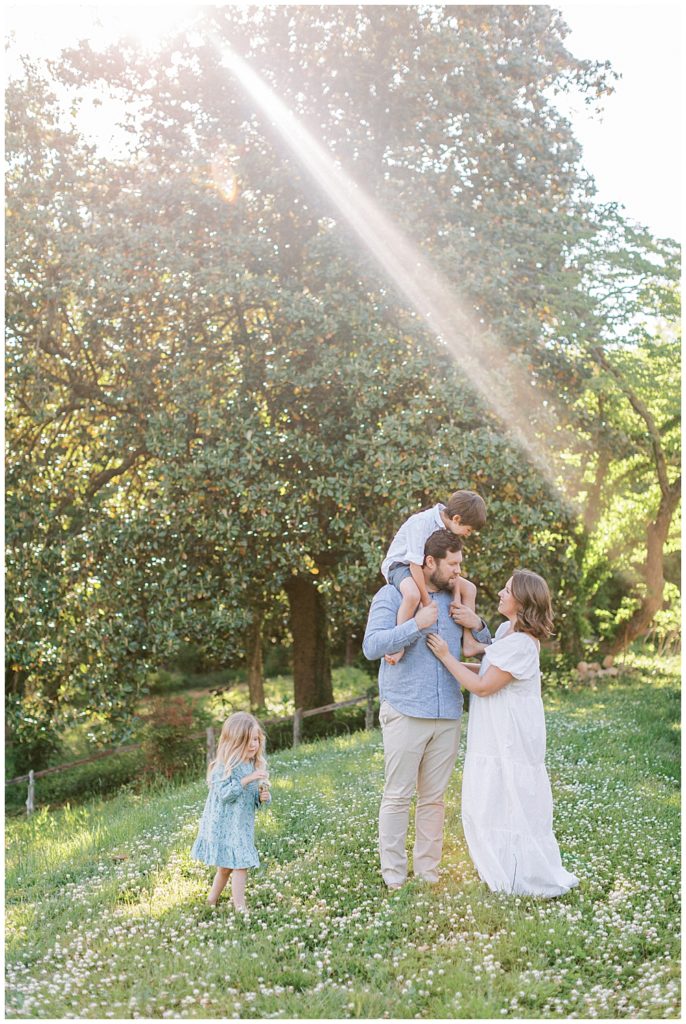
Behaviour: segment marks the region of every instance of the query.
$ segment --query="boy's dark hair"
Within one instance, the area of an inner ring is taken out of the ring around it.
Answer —
[[[463,490],[458,490],[451,495],[446,504],[445,512],[451,520],[455,515],[459,515],[461,524],[471,527],[475,530],[481,530],[485,524],[487,516],[485,503],[482,497],[473,491]]]
[[[449,552],[455,552],[463,550],[462,540],[459,536],[446,529],[438,529],[428,537],[425,543],[424,554],[425,562],[427,556],[431,556],[438,561],[446,557]]]

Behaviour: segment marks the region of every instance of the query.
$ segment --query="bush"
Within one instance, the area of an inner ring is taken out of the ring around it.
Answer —
[[[140,780],[143,767],[143,756],[141,751],[132,751],[82,765],[37,779],[35,783],[35,803],[37,808],[75,802],[113,793],[128,784],[136,783]],[[24,813],[27,794],[27,783],[6,787],[6,810],[8,814]]]
[[[567,688],[571,685],[574,675],[577,659],[575,655],[564,652],[557,652],[541,647],[541,682],[543,690],[557,688]]]
[[[356,732],[365,729],[366,704],[341,709],[327,714],[303,719],[302,728],[302,741],[306,742],[317,739]],[[267,739],[267,753],[291,747],[293,742],[293,719],[264,726]],[[378,708],[375,708],[374,724],[378,727]]]
[[[154,672],[148,680],[148,690],[151,695],[161,695],[184,690],[189,687],[189,681],[183,673],[162,668]]]
[[[143,770],[147,776],[161,775],[169,779],[191,767],[196,767],[203,754],[202,740],[195,735],[205,723],[202,715],[195,713],[192,703],[184,697],[153,698],[143,718],[144,725],[142,731]]]
[[[26,774],[30,770],[41,770],[55,763],[62,750],[62,739],[56,728],[51,713],[39,699],[29,695],[22,697],[15,695],[8,695],[6,703],[6,720],[11,739],[12,765],[6,768],[14,774]]]

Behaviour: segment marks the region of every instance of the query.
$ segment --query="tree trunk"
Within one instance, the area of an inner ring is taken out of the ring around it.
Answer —
[[[347,667],[354,664],[361,650],[361,645],[359,637],[357,634],[347,634],[346,641],[344,662]]]
[[[646,587],[646,592],[641,604],[628,621],[621,628],[608,647],[609,653],[615,653],[626,648],[636,639],[645,635],[650,628],[654,616],[661,609],[665,582],[663,573],[664,565],[664,547],[667,540],[673,515],[680,499],[680,486],[677,482],[668,492],[663,494],[655,521],[649,524],[647,530],[646,559],[643,574]]]
[[[246,648],[247,679],[250,705],[252,712],[265,706],[263,666],[263,640],[262,636],[263,614],[261,610],[255,610],[251,625],[248,630]]]
[[[661,498],[655,521],[647,526],[646,557],[643,575],[647,590],[640,606],[618,633],[608,647],[611,653],[624,649],[634,640],[648,632],[654,616],[661,608],[664,590],[664,546],[667,540],[673,515],[679,503],[681,494],[681,476],[669,483],[668,463],[659,428],[652,413],[641,397],[631,388],[619,370],[598,346],[590,350],[594,360],[612,376],[637,415],[644,421],[649,437]]]
[[[589,533],[593,531],[597,525],[603,510],[601,498],[603,486],[605,482],[610,465],[610,453],[606,448],[600,447],[594,481],[589,487],[585,513],[585,523],[586,529]]]
[[[294,695],[296,708],[308,709],[333,703],[333,695],[325,599],[309,577],[294,577],[285,586],[290,608],[290,626],[293,638]]]

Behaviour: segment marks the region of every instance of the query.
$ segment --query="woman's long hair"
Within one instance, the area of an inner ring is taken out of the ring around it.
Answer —
[[[550,591],[544,578],[528,569],[517,569],[513,571],[511,591],[517,605],[517,616],[514,626],[515,631],[525,632],[540,640],[546,639],[553,634],[553,617]]]
[[[217,765],[224,765],[224,777],[228,776],[233,768],[241,762],[248,760],[247,749],[252,731],[256,728],[259,734],[259,746],[253,760],[256,769],[266,769],[265,752],[266,737],[257,719],[252,715],[246,712],[235,712],[223,724],[217,748],[216,756],[208,766],[207,774],[208,780],[212,772]]]

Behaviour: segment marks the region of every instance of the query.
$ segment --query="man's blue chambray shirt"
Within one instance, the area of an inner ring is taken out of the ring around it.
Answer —
[[[410,717],[458,719],[462,716],[463,698],[459,685],[455,679],[428,647],[424,638],[429,632],[436,632],[446,640],[451,653],[459,660],[461,656],[463,629],[452,620],[448,610],[453,597],[448,591],[430,592],[430,598],[438,604],[438,621],[432,626],[419,631],[413,619],[396,626],[398,610],[402,599],[400,592],[393,585],[386,585],[375,596],[371,605],[363,643],[364,656],[370,660],[382,659],[379,671],[379,685],[380,701],[386,700],[399,712]],[[394,667],[383,660],[384,655],[394,652],[404,647],[404,657]],[[489,643],[490,633],[486,625],[483,629],[471,631],[479,643]]]

